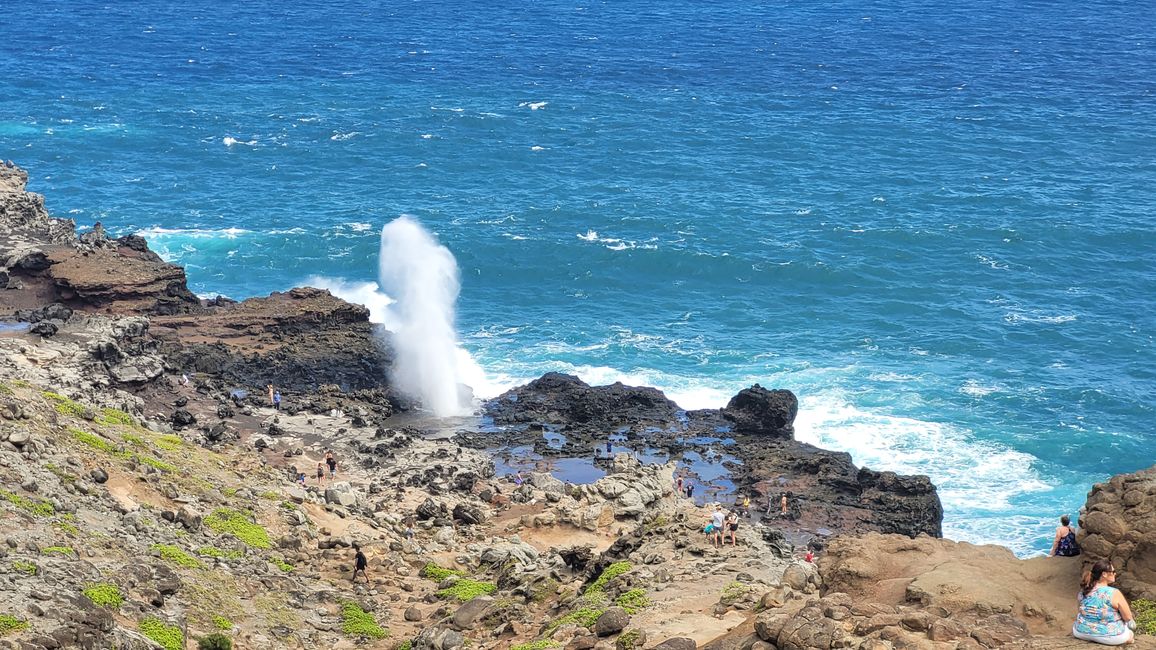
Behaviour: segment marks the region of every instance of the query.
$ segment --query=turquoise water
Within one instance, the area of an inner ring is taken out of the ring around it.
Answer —
[[[457,320],[462,344],[486,375],[473,380],[484,394],[554,369],[575,372],[590,382],[624,381],[658,385],[686,407],[716,406],[753,381],[793,389],[802,399],[798,437],[851,452],[860,464],[929,474],[941,489],[949,538],[1003,543],[1024,555],[1046,548],[1058,514],[1076,512],[1092,482],[1153,464],[1156,329],[1156,119],[1156,5],[1092,2],[1074,6],[981,2],[949,7],[927,2],[733,3],[710,6],[677,0],[657,6],[589,2],[249,3],[238,9],[201,1],[114,6],[82,1],[7,5],[0,29],[0,154],[28,168],[54,214],[143,235],[168,259],[186,265],[194,291],[242,298],[309,282],[379,301],[363,283],[376,281],[379,229],[402,213],[417,216],[456,255],[463,279]]]

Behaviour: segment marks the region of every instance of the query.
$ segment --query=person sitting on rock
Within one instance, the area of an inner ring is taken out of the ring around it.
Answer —
[[[1077,617],[1072,629],[1072,634],[1075,638],[1107,645],[1133,644],[1135,623],[1132,612],[1124,595],[1116,588],[1109,586],[1116,579],[1116,571],[1113,564],[1107,560],[1099,560],[1094,564],[1089,572],[1084,573],[1081,583],[1082,589],[1078,595],[1079,605]]]
[[[1065,514],[1060,519],[1061,525],[1056,528],[1054,541],[1049,556],[1057,556],[1068,557],[1080,555],[1081,551],[1076,539],[1076,534],[1075,527],[1070,525],[1070,520],[1069,516]]]

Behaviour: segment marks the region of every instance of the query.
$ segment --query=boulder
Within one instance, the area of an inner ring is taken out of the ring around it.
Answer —
[[[593,627],[594,633],[599,637],[604,637],[619,633],[629,625],[630,617],[628,613],[621,607],[614,606],[608,608],[597,618]]]
[[[684,637],[675,637],[664,641],[655,646],[652,650],[697,650],[697,643],[692,639]]]
[[[455,628],[459,630],[468,630],[472,629],[479,618],[489,607],[494,602],[493,598],[486,596],[478,596],[460,606],[452,617],[452,623]]]
[[[793,423],[798,412],[798,399],[791,391],[783,389],[769,390],[757,384],[741,391],[731,399],[722,411],[723,416],[734,424],[734,432],[782,439],[793,439],[794,432]]]
[[[1077,537],[1083,551],[1083,562],[1087,564],[1103,559],[1111,560],[1119,571],[1116,584],[1130,598],[1156,599],[1156,466],[1135,473],[1118,475],[1106,482],[1095,484],[1089,494],[1085,507],[1085,513],[1080,515]]]
[[[476,505],[460,503],[454,507],[452,514],[453,518],[467,524],[472,525],[481,524],[486,520],[486,516],[483,510]]]

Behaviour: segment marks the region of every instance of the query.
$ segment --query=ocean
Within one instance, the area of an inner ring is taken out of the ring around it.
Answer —
[[[554,369],[591,381],[657,385],[685,408],[716,407],[751,383],[792,389],[802,400],[796,437],[852,456],[872,468],[929,474],[940,489],[948,538],[1006,545],[1022,557],[1045,552],[1060,514],[1077,512],[1093,483],[1155,462],[1156,344],[1156,3],[1086,3],[776,2],[352,2],[94,2],[40,3],[7,2],[0,28],[0,156],[26,167],[53,214],[144,236],[167,259],[185,266],[194,292],[244,298],[311,282],[384,309],[377,281],[380,230],[401,214],[413,215],[453,253],[462,274],[456,321],[477,393],[485,397]]]

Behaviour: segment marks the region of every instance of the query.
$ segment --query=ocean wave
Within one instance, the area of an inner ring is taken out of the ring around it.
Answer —
[[[222,138],[222,143],[227,147],[232,147],[236,145],[253,146],[257,146],[259,142],[255,139],[247,141],[242,141],[230,136],[226,136]]]
[[[234,239],[244,235],[253,234],[254,231],[233,227],[222,229],[180,229],[156,227],[137,230],[135,234],[149,240],[171,238],[194,238],[198,239],[217,238]]]
[[[990,386],[984,385],[975,380],[967,380],[959,389],[960,393],[974,397],[983,397],[994,393],[1001,392],[1002,388],[998,386]]]
[[[1050,314],[1030,313],[1012,311],[1004,315],[1004,320],[1010,324],[1028,323],[1061,324],[1075,321],[1079,318],[1074,314]]]
[[[346,132],[345,133],[339,132],[334,133],[330,138],[330,140],[335,141],[344,141],[349,140],[361,134],[361,132],[355,131]]]
[[[528,108],[531,110],[539,110],[546,107],[549,103],[545,101],[541,101],[539,102],[522,102],[518,104],[519,107],[523,107]]]

